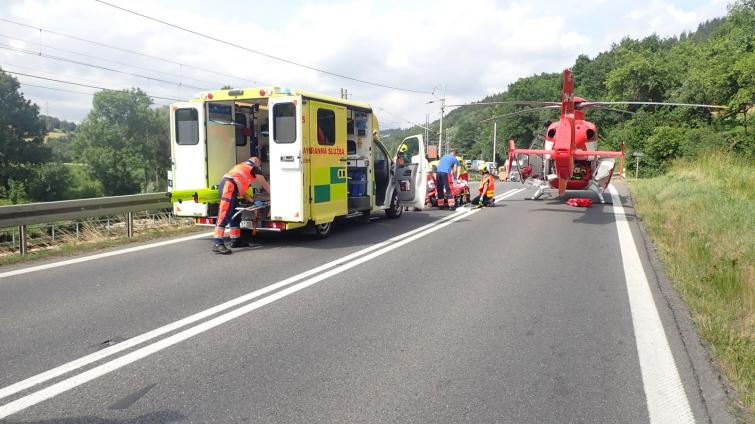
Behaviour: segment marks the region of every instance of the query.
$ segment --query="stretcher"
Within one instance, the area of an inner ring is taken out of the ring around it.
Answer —
[[[257,229],[261,219],[261,213],[264,209],[268,209],[270,205],[270,200],[255,200],[253,205],[236,207],[236,212],[232,218],[236,218],[240,213],[242,217],[240,225],[240,228],[252,230],[252,235],[256,235]],[[267,214],[263,215],[267,217]]]

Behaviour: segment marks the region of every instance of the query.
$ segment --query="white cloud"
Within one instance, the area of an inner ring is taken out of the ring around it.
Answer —
[[[725,14],[724,0],[695,5],[656,0],[620,1],[584,0],[569,5],[557,0],[533,1],[499,1],[489,0],[400,2],[396,1],[278,2],[271,0],[224,2],[220,9],[205,1],[114,1],[118,5],[247,47],[335,73],[394,86],[430,92],[436,84],[446,84],[449,102],[469,102],[503,90],[518,78],[540,72],[558,72],[582,53],[594,55],[627,35],[641,37],[656,32],[665,36],[696,27],[700,21]],[[415,122],[423,122],[428,112],[433,120],[438,118],[438,106],[426,103],[432,96],[395,91],[338,78],[217,43],[89,0],[16,0],[0,4],[0,17],[145,53],[190,66],[181,66],[77,41],[42,32],[41,43],[164,72],[149,74],[161,79],[217,89],[219,84],[253,85],[245,81],[195,70],[194,66],[258,81],[339,95],[339,88],[347,88],[354,99],[366,101]],[[0,67],[116,88],[140,86],[150,93],[164,97],[189,98],[198,90],[43,58],[0,50]],[[83,119],[91,99],[73,93],[62,101],[62,93],[41,90],[26,90],[35,102],[44,103],[67,119]],[[39,49],[40,32],[0,21],[0,34],[28,40],[24,48]],[[147,72],[42,47],[43,52],[141,74]],[[28,83],[80,90],[86,89],[21,78]],[[383,121],[395,123],[403,120],[382,113]],[[8,44],[9,40],[0,38],[0,44]]]

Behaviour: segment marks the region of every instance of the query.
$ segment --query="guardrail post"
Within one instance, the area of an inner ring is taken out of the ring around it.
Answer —
[[[133,212],[128,212],[127,215],[127,221],[126,225],[127,229],[127,237],[132,239],[133,235]]]
[[[78,220],[75,224],[76,238],[78,241],[79,237],[79,224]]]
[[[52,224],[51,229],[52,240],[54,243],[55,239],[55,226],[53,225]]]
[[[19,228],[19,246],[20,254],[23,256],[27,254],[26,225],[20,225]]]

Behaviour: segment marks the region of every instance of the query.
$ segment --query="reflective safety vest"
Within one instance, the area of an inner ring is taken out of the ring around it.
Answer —
[[[233,167],[228,173],[224,175],[224,178],[231,178],[235,183],[239,193],[240,194],[246,193],[251,183],[255,181],[256,172],[259,172],[253,162],[246,160]]]
[[[456,158],[459,163],[460,171],[460,175],[467,174],[468,172],[468,170],[464,161],[461,156],[457,156]]]
[[[489,198],[493,197],[495,192],[495,187],[494,178],[489,174],[484,174],[480,182],[478,192],[483,195],[482,191],[486,182],[488,183],[487,189],[485,195]]]

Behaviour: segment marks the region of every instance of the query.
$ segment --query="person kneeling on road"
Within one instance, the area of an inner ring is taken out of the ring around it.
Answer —
[[[225,227],[230,224],[231,248],[244,247],[248,246],[240,240],[241,232],[240,226],[241,214],[236,215],[237,197],[240,193],[246,202],[252,204],[253,200],[247,193],[250,184],[255,181],[259,183],[266,192],[270,193],[270,186],[262,174],[260,158],[254,156],[236,165],[225,175],[219,184],[220,201],[216,227],[214,234],[214,246],[212,251],[219,254],[229,254],[233,252],[224,245],[224,237]]]
[[[479,170],[481,177],[481,179],[479,183],[478,194],[471,202],[476,208],[480,208],[483,206],[492,206],[491,201],[494,202],[493,197],[495,193],[495,185],[493,176],[489,172],[488,168],[484,165],[480,165]]]

